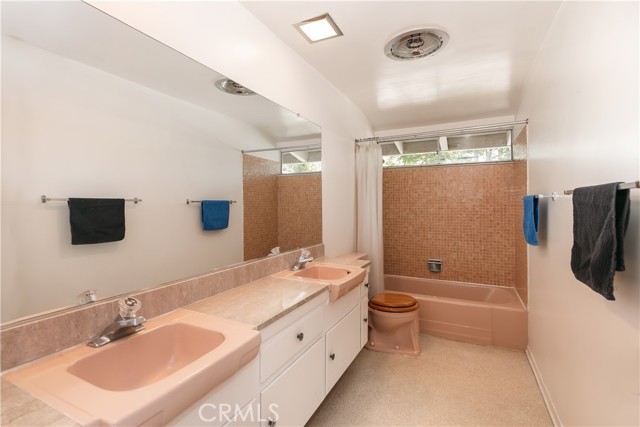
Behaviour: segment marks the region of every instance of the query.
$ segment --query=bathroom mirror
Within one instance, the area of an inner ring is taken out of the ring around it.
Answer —
[[[215,83],[225,77],[80,1],[66,2],[2,2],[2,323],[78,304],[77,296],[94,288],[99,299],[160,285],[245,261],[244,241],[253,237],[243,226],[246,203],[258,198],[243,190],[243,150],[270,149],[287,145],[320,143],[320,127],[258,95],[237,96],[219,90]],[[88,245],[71,245],[69,212],[65,199],[71,197],[142,199],[140,203],[125,202],[126,233],[123,241]],[[199,202],[186,204],[186,200],[214,199],[231,200],[228,229],[202,231]],[[288,242],[289,248],[320,242],[321,232],[315,230],[304,235],[318,241]],[[264,248],[250,254],[251,258],[268,255]],[[260,205],[252,203],[253,214],[260,213]],[[279,221],[283,230],[289,220]],[[42,203],[41,196],[53,199]],[[274,155],[267,151],[263,158]]]

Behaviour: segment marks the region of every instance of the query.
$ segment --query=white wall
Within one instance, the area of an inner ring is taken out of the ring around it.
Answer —
[[[561,7],[529,76],[517,118],[529,118],[528,160],[529,164],[529,192],[537,194],[616,181],[634,181],[640,179],[638,76],[638,2],[565,2]],[[640,213],[640,190],[632,190],[631,220],[625,241],[627,271],[615,274],[615,301],[608,301],[574,278],[570,269],[570,254],[572,243],[572,211],[571,198],[543,202],[541,218],[541,246],[529,248],[530,275],[529,296],[529,351],[553,409],[556,423],[566,425],[639,425],[640,253],[639,231]]]
[[[91,0],[89,3],[130,25],[287,108],[322,126],[323,159],[322,189],[323,193],[323,239],[326,255],[335,255],[355,250],[355,204],[354,139],[371,135],[370,125],[360,110],[316,71],[270,31],[239,3],[234,1],[180,2],[108,2]]]
[[[100,297],[114,295],[202,273],[243,259],[243,203],[232,205],[229,229],[203,233],[200,223],[199,205],[185,205],[185,199],[219,198],[242,201],[242,154],[236,144],[249,141],[268,144],[259,133],[245,124],[32,46],[5,35],[2,40],[2,248],[4,256],[2,270],[2,321],[75,303],[75,296],[85,289],[97,289]],[[41,193],[51,197],[141,197],[141,204],[126,203],[126,236],[123,241],[96,245],[71,246],[68,208],[64,202],[39,203]]]

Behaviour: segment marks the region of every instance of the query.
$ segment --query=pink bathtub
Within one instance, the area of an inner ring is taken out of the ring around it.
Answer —
[[[527,327],[527,313],[514,288],[508,288],[495,286],[390,275],[385,275],[385,291],[408,294],[417,299],[420,305],[419,314],[420,331],[426,333],[450,339],[473,343],[521,350],[525,350],[528,342]]]

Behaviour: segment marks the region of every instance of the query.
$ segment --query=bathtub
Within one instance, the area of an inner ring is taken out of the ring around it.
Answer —
[[[514,288],[458,282],[390,275],[385,275],[385,291],[409,294],[419,302],[419,323],[421,332],[450,339],[478,344],[522,350],[526,349],[528,340],[527,327],[527,312]]]

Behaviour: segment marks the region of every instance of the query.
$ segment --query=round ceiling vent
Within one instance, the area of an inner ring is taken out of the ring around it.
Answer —
[[[401,61],[406,60],[413,60],[433,55],[446,46],[450,36],[444,31],[432,29],[416,29],[401,34],[390,41],[385,48],[385,54],[392,59]]]
[[[247,88],[228,78],[224,78],[215,82],[216,87],[222,91],[231,94],[235,95],[244,96],[255,95],[255,92]]]

